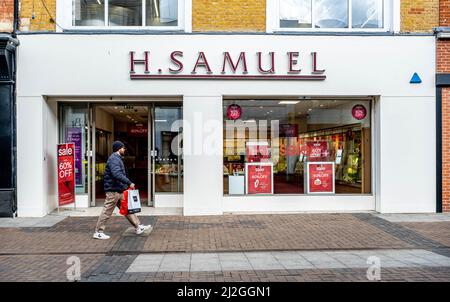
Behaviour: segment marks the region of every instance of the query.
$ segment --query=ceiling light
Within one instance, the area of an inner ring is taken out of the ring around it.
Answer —
[[[123,113],[122,109],[120,112],[121,113]]]
[[[297,104],[301,101],[280,101],[279,104]]]
[[[312,111],[314,109],[309,108],[308,111]]]
[[[155,120],[155,122],[162,122],[166,123],[168,121],[166,120]]]
[[[119,107],[115,107],[113,108],[117,110],[118,108]]]

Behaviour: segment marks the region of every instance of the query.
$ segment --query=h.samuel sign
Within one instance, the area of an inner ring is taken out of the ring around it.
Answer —
[[[270,52],[266,53],[258,52],[253,53],[243,52],[232,54],[225,52],[219,56],[214,56],[213,60],[208,60],[208,54],[202,51],[188,60],[185,57],[183,51],[174,51],[167,55],[165,62],[155,62],[152,58],[150,51],[144,51],[141,55],[137,55],[135,51],[130,51],[129,55],[130,61],[130,79],[134,80],[139,79],[201,79],[240,80],[252,79],[255,80],[261,79],[288,80],[326,80],[325,70],[318,67],[318,55],[316,51],[303,56],[299,51],[290,51],[283,55],[277,56],[276,52]],[[304,68],[308,70],[305,73]]]

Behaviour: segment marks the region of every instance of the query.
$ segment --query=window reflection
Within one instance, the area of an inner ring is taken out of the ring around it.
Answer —
[[[146,26],[178,26],[178,0],[146,0]]]
[[[145,26],[178,26],[178,0],[87,0],[73,0],[73,26],[143,26],[145,21]],[[107,22],[105,22],[105,14],[107,14]],[[145,5],[145,15],[144,12],[144,3]]]
[[[359,0],[357,1],[353,1],[352,6],[352,28],[383,28],[383,0]]]
[[[311,12],[312,6],[311,0],[280,0],[280,27],[289,27],[293,28],[298,27],[302,27],[311,28],[312,24],[312,16]]]
[[[109,0],[109,26],[142,26],[142,0]]]
[[[344,28],[348,27],[348,0],[315,0],[315,10],[316,28]]]
[[[105,26],[105,21],[104,19],[105,15],[105,6],[104,1],[92,0],[74,0],[74,18],[73,18],[75,26]]]

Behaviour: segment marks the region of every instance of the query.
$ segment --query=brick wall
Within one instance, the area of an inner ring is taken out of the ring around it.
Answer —
[[[437,40],[436,46],[437,54],[437,65],[436,67],[437,73],[450,73],[450,40]]]
[[[3,1],[0,1],[0,32],[11,32],[13,31],[14,11],[14,1],[12,0],[7,0]]]
[[[440,26],[449,27],[450,25],[450,1],[448,0],[440,0],[439,5],[439,22]]]
[[[444,88],[442,91],[442,155],[442,208],[443,212],[450,212],[450,88]]]
[[[264,32],[266,29],[266,0],[193,0],[192,3],[192,23],[193,31],[243,31]]]
[[[56,0],[20,0],[20,10],[19,14],[20,22],[19,29],[22,31],[56,31],[56,25],[55,21],[56,15]]]
[[[450,88],[443,88],[442,91],[442,208],[443,212],[450,212]],[[436,48],[437,54],[437,65],[436,67],[437,73],[450,73],[450,40],[437,40]],[[448,27],[450,26],[450,0],[440,0],[439,7],[439,26]]]
[[[433,27],[437,27],[439,23],[439,0],[401,0],[401,32],[433,32]]]

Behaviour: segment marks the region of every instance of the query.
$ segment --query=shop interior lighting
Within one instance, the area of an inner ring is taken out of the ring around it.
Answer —
[[[100,0],[97,0],[97,2],[99,5],[103,5],[102,4]]]
[[[301,101],[280,101],[279,104],[297,104]]]
[[[155,120],[155,122],[167,123],[166,122],[168,121],[166,120]]]

